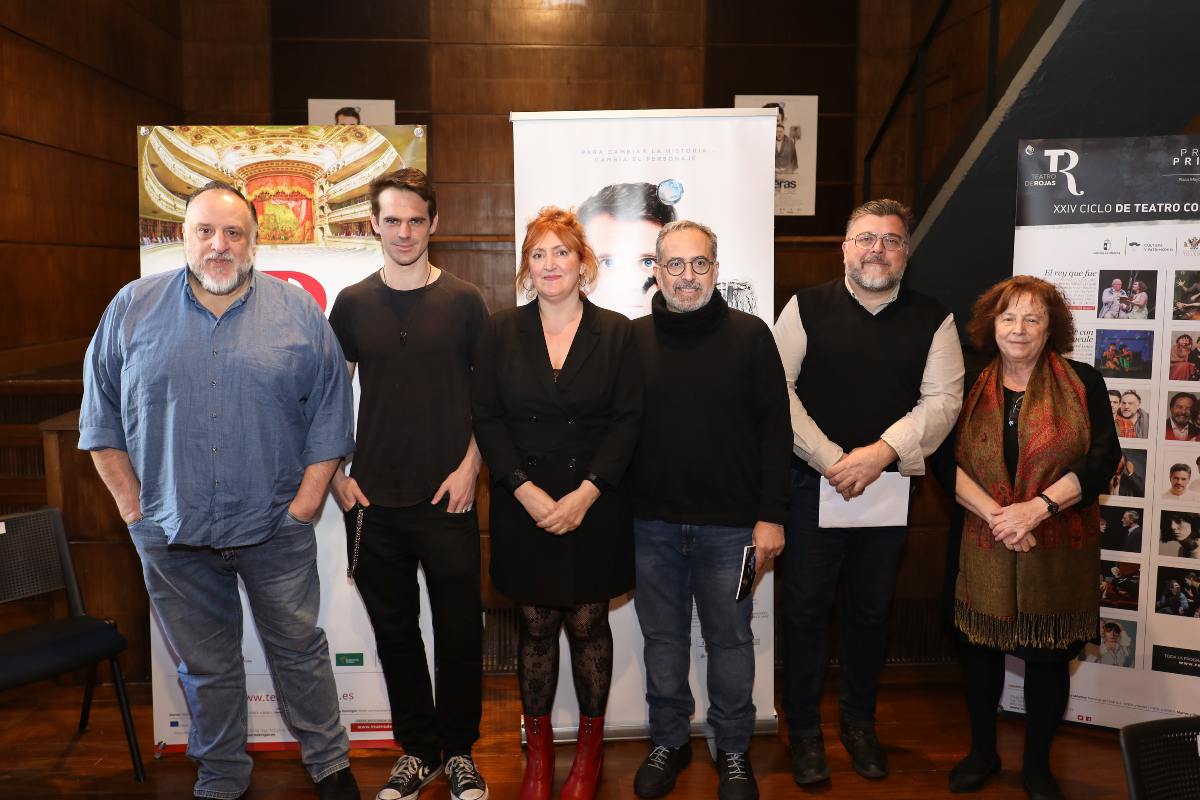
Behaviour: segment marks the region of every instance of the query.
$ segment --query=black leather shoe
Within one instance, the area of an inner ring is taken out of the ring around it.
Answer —
[[[641,798],[658,798],[670,793],[674,788],[678,775],[691,761],[692,755],[690,743],[674,748],[654,745],[635,773],[634,784],[634,793]]]
[[[360,800],[360,789],[349,767],[347,767],[327,776],[317,783],[317,787],[320,800]]]
[[[970,754],[959,762],[949,773],[949,788],[952,793],[964,793],[977,791],[985,784],[990,776],[1000,771],[1001,767],[1001,762],[998,754],[993,753],[987,757],[977,757]]]
[[[826,760],[823,737],[819,735],[810,737],[802,737],[793,741],[791,747],[791,769],[796,784],[800,786],[822,782],[829,779],[831,773],[830,768]]]
[[[1032,800],[1065,800],[1065,796],[1055,779],[1049,772],[1033,775],[1022,775],[1022,785]]]
[[[840,728],[840,738],[851,758],[853,768],[859,775],[872,780],[882,779],[888,775],[888,763],[886,754],[878,740],[873,728],[842,726]]]

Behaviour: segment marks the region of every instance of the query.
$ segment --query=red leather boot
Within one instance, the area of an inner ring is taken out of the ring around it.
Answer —
[[[604,716],[590,717],[581,715],[575,757],[569,774],[560,794],[561,800],[594,800],[601,774],[603,762],[603,738]]]
[[[535,716],[523,715],[527,744],[526,766],[519,800],[550,800],[553,786],[555,754],[552,729],[549,715]]]

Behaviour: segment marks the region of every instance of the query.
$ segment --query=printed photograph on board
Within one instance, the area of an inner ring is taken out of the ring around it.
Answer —
[[[1114,496],[1137,497],[1145,497],[1147,454],[1146,450],[1138,448],[1123,448],[1118,468],[1109,485],[1109,495]]]
[[[1099,530],[1102,549],[1134,553],[1141,553],[1143,540],[1143,509],[1128,506],[1102,505],[1100,509]]]
[[[1101,606],[1129,610],[1137,610],[1141,576],[1141,565],[1136,563],[1102,560],[1100,564],[1099,582],[1100,600]]]
[[[818,96],[756,95],[736,95],[734,107],[774,108],[777,113],[773,142],[775,206],[774,215],[779,216],[810,216],[815,214],[815,201],[817,170]]]
[[[1097,317],[1101,319],[1119,319],[1140,320],[1153,319],[1157,295],[1156,290],[1158,275],[1155,270],[1132,269],[1128,270],[1099,270],[1099,295],[1097,299]]]
[[[1134,438],[1145,439],[1150,437],[1152,428],[1150,409],[1153,405],[1153,389],[1109,388],[1108,395],[1118,435],[1123,438]]]
[[[1137,629],[1138,625],[1136,621],[1104,617],[1099,619],[1099,643],[1088,642],[1077,657],[1079,661],[1126,668],[1131,668],[1135,665]]]
[[[1176,320],[1200,320],[1200,270],[1178,270],[1174,274],[1172,301],[1172,318]]]
[[[1168,341],[1168,363],[1167,378],[1172,381],[1200,381],[1200,343],[1196,340],[1200,336],[1200,332],[1175,330],[1170,332]]]
[[[1197,396],[1194,392],[1181,391],[1168,393],[1166,408],[1166,422],[1164,428],[1165,441],[1192,442],[1200,441],[1200,405],[1197,401]]]
[[[1107,378],[1149,379],[1152,374],[1152,367],[1154,332],[1150,330],[1139,330],[1096,329],[1094,366]]]
[[[1169,567],[1158,567],[1155,594],[1155,612],[1166,615],[1200,619],[1200,569],[1193,569]]]
[[[1200,514],[1188,512],[1168,511],[1161,511],[1158,553],[1163,556],[1179,558],[1200,559]]]
[[[1160,472],[1155,489],[1159,494],[1160,503],[1170,506],[1200,506],[1200,479],[1194,457],[1190,449],[1168,448],[1160,462]]]

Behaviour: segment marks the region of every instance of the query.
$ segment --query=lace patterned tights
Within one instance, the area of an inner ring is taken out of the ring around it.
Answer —
[[[519,606],[519,623],[518,673],[524,714],[538,716],[550,714],[557,686],[559,651],[559,630],[565,624],[569,642],[575,690],[581,713],[587,716],[603,716],[607,702],[613,666],[613,641],[608,619],[608,602],[597,602],[565,607]]]

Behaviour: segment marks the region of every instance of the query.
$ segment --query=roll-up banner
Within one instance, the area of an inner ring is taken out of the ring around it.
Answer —
[[[1059,285],[1073,312],[1076,330],[1073,358],[1094,365],[1105,378],[1125,459],[1101,501],[1101,567],[1096,577],[1102,612],[1096,643],[1088,644],[1072,668],[1071,697],[1064,719],[1113,727],[1161,717],[1200,713],[1200,136],[1020,141],[1013,273],[1038,276]],[[1016,711],[1024,710],[1020,661],[1011,658],[1002,705]]]
[[[597,304],[635,318],[647,314],[656,288],[652,271],[657,232],[668,222],[683,218],[707,224],[718,235],[719,289],[730,305],[773,323],[774,299],[773,241],[776,108],[513,113],[516,270],[527,223],[547,204],[576,209],[600,264],[599,277],[589,296]],[[642,639],[630,594],[612,601],[610,619],[614,640],[614,676],[605,722],[609,737],[648,735]],[[760,574],[753,599],[756,673],[753,696],[759,729],[774,731],[773,576],[768,569]],[[579,718],[568,659],[562,658],[552,724],[558,737],[573,736]],[[698,620],[693,613],[691,687],[697,702],[692,731],[703,734],[707,702],[705,653]],[[568,652],[564,634],[561,652]]]
[[[181,235],[185,201],[190,192],[213,179],[236,185],[254,205],[260,222],[255,269],[304,287],[327,314],[339,292],[381,266],[381,254],[369,221],[368,183],[376,176],[408,165],[425,170],[427,131],[423,126],[304,125],[300,126],[146,126],[139,128],[139,232],[142,276],[177,269],[186,265]],[[390,711],[370,623],[353,583],[346,577],[346,534],[341,511],[330,496],[316,524],[321,595],[318,623],[327,633],[343,719],[354,747],[392,746]],[[250,748],[265,749],[291,746],[295,741],[280,715],[263,650],[243,593],[243,654],[246,674]],[[157,750],[182,750],[187,744],[190,716],[176,673],[178,663],[152,614],[151,633],[154,733]],[[422,603],[420,622],[427,642],[432,643],[432,627],[428,603]]]

